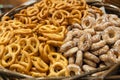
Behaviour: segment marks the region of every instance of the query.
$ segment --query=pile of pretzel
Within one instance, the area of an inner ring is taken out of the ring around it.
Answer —
[[[83,73],[84,72],[88,72],[95,69],[107,66],[109,66],[120,61],[120,18],[117,17],[119,16],[112,14],[104,14],[96,13],[96,11],[92,8],[88,10],[89,12],[89,13],[86,17],[82,19],[81,24],[76,23],[68,27],[68,32],[64,41],[64,43],[61,47],[60,50],[63,54],[68,60],[69,64],[67,67],[67,72],[74,72],[75,75],[79,75]],[[102,72],[98,73],[92,75],[94,76],[103,75],[101,74],[105,72]],[[69,74],[68,74],[69,76],[71,75]]]
[[[25,74],[30,75],[35,77],[52,76],[59,76],[66,75],[62,73],[65,73],[68,62],[66,58],[54,48],[59,48],[60,44],[61,45],[64,38],[65,37],[66,29],[64,26],[45,25],[43,25],[43,26],[39,24],[38,26],[39,26],[38,32],[33,32],[35,31],[31,29],[26,27],[26,25],[18,21],[14,20],[7,20],[9,21],[4,21],[0,22],[0,65],[10,70],[19,72]],[[40,31],[40,35],[39,33]]]

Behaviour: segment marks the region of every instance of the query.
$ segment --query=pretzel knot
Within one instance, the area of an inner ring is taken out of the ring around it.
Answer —
[[[31,56],[29,55],[29,53],[26,52],[27,52],[22,50],[20,53],[21,54],[20,59],[18,61],[19,64],[23,65],[26,68],[27,71],[29,71],[31,68],[32,67]],[[18,56],[19,56],[19,55]],[[19,58],[19,57],[18,58]]]
[[[33,64],[36,68],[38,70],[41,72],[45,72],[48,71],[48,65],[40,58],[36,57],[32,57],[32,62]]]
[[[50,72],[48,76],[64,76],[65,74],[66,68],[64,64],[60,62],[56,62],[50,66]]]
[[[27,15],[30,16],[36,15],[39,11],[39,9],[37,7],[33,6],[29,7],[27,9]]]
[[[23,50],[27,52],[31,55],[37,55],[38,48],[39,46],[39,40],[35,37],[31,37],[27,39],[26,38],[22,38],[19,42],[19,44],[22,46],[20,47],[24,49]]]
[[[14,43],[9,45],[5,48],[5,52],[3,53],[2,60],[2,64],[4,67],[8,67],[15,62],[16,59],[18,54],[19,53],[21,48],[19,48],[21,47],[17,44]]]
[[[66,67],[68,63],[68,62],[66,58],[63,56],[62,55],[62,54],[54,52],[51,52],[48,56],[48,57],[52,64],[54,64],[56,62],[62,62]]]
[[[39,45],[39,49],[40,55],[44,62],[45,61],[47,63],[49,63],[48,54],[49,54],[51,50],[50,51],[50,46],[48,44],[42,43]]]
[[[1,34],[0,35],[0,44],[7,44],[13,36],[15,34],[11,31],[7,31]]]

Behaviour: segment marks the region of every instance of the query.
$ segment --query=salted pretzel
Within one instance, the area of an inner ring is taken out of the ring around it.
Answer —
[[[103,35],[102,36],[103,40],[105,40],[107,44],[112,44],[118,40],[119,38],[119,34],[118,36],[119,32],[119,29],[118,28],[113,26],[114,27],[109,27],[105,29]]]
[[[92,52],[92,54],[97,55],[101,55],[107,53],[108,49],[109,51],[109,46],[105,45],[105,46],[97,50]]]
[[[65,43],[60,47],[60,51],[63,52],[68,50],[73,47],[74,47],[74,42],[73,41],[69,41]]]
[[[96,43],[93,43],[91,46],[91,50],[97,50],[105,46],[106,45],[106,41],[102,40]]]
[[[74,47],[70,49],[63,54],[66,58],[67,57],[74,55],[78,50],[78,47]]]
[[[96,22],[94,18],[89,16],[85,17],[87,18],[82,19],[81,24],[81,25],[83,28],[84,29],[88,29],[94,26],[92,25],[95,25],[95,21]]]
[[[78,44],[78,46],[80,50],[85,51],[89,49],[92,43],[91,40],[91,36],[88,32],[87,34],[83,34],[80,38],[80,40]]]
[[[67,66],[66,73],[65,73],[66,76],[74,76],[74,75],[79,75],[82,74],[82,71],[81,68],[78,65],[75,65],[75,64],[70,64]],[[72,72],[73,72],[73,73]],[[73,75],[72,75],[73,74]]]
[[[70,56],[68,60],[69,65],[70,64],[74,64],[75,62],[75,57],[74,56]]]
[[[113,45],[114,49],[116,49],[119,53],[120,44],[120,40],[117,40],[114,45],[114,47]]]
[[[96,66],[96,63],[91,60],[85,59],[83,59],[84,63],[86,63],[86,64],[95,68],[96,68],[97,64]]]
[[[93,67],[88,65],[83,65],[83,70],[86,72],[88,72],[92,70],[96,70],[97,69]]]
[[[85,58],[93,61],[96,63],[99,63],[100,61],[98,57],[94,55],[89,52],[85,52],[84,55]]]
[[[75,64],[79,65],[80,66],[84,65],[83,64],[83,52],[79,50],[78,52],[77,50],[76,57]]]

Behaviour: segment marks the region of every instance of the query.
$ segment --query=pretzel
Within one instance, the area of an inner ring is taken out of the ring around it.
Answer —
[[[64,26],[61,26],[62,29],[61,32],[57,33],[59,34],[53,33],[48,33],[50,34],[46,33],[42,33],[42,35],[49,38],[49,39],[56,40],[63,40],[64,38],[64,34],[66,30]]]
[[[10,23],[10,26],[15,29],[21,29],[19,28],[26,26],[20,22],[16,20],[9,20],[8,23]]]
[[[39,26],[39,31],[45,33],[54,33],[58,32],[61,28],[62,27],[58,27],[53,25],[47,25],[41,26],[37,25]]]
[[[73,41],[69,41],[65,43],[60,47],[60,51],[62,52],[66,51],[71,48],[75,46],[74,45]]]
[[[83,70],[86,72],[88,72],[92,70],[96,70],[97,69],[93,67],[88,65],[83,65]]]
[[[48,69],[48,65],[40,58],[36,57],[32,57],[32,62],[33,64],[36,68],[38,70],[41,72],[46,72]]]
[[[109,61],[109,56],[106,54],[101,55],[99,56],[100,60],[104,62],[107,66],[111,65],[111,63]]]
[[[50,66],[50,72],[48,76],[51,76],[49,77],[54,76],[60,76],[65,75],[66,68],[64,64],[60,62],[57,62],[53,64]]]
[[[68,42],[68,41],[72,40],[73,36],[71,35],[73,35],[73,31],[68,31],[67,35],[66,33],[66,39],[65,37],[64,42]]]
[[[31,76],[36,77],[45,77],[46,75],[46,73],[41,73],[36,70],[37,71],[32,71],[30,72]]]
[[[27,9],[27,15],[30,16],[36,15],[39,11],[39,9],[37,7],[33,6],[29,7]]]
[[[74,64],[75,62],[75,57],[74,56],[70,56],[68,60],[69,64]]]
[[[101,68],[105,67],[107,66],[103,63],[102,63],[98,66]]]
[[[113,63],[117,63],[118,54],[117,53],[114,49],[110,49],[107,53],[109,58],[108,57],[109,62]]]
[[[93,43],[91,46],[91,50],[97,50],[105,46],[106,45],[106,41],[102,40],[96,43]]]
[[[15,60],[19,62],[17,63],[23,66],[25,67],[23,68],[27,69],[25,70],[29,72],[32,66],[31,56],[30,56],[28,52],[27,54],[27,52],[22,50],[18,56],[21,54],[21,57],[20,55],[19,60]]]
[[[1,20],[2,21],[9,21],[11,18],[8,16],[3,16]]]
[[[46,43],[53,46],[60,46],[64,43],[62,41],[50,40],[49,39]]]
[[[3,33],[0,35],[0,44],[7,44],[13,36],[15,34],[11,31],[7,31]]]
[[[83,31],[75,28],[74,27],[72,36],[78,38],[82,36],[83,35]]]
[[[95,68],[97,67],[95,66],[97,66],[95,62],[92,61],[87,59],[83,59],[83,60],[86,64]]]
[[[79,75],[83,73],[82,72],[81,68],[77,65],[73,64],[69,64],[67,67],[65,74],[67,76]]]
[[[81,26],[84,28],[82,29],[87,29],[92,27],[95,23],[95,19],[91,17],[87,16],[86,18],[82,19],[81,24]]]
[[[93,43],[99,42],[101,39],[101,35],[99,34],[97,34],[93,36],[92,37],[91,39]]]
[[[14,38],[13,36],[9,42],[9,44],[14,43],[18,43],[20,39],[20,35],[15,35]]]
[[[30,37],[32,38],[29,38],[26,46],[25,46],[23,50],[27,52],[31,55],[36,55],[37,50],[38,52],[39,43],[38,39],[34,37]]]
[[[98,50],[92,52],[92,54],[97,55],[101,55],[107,53],[107,52],[109,49],[109,48],[106,44],[105,46],[101,48]]]
[[[94,29],[97,31],[102,31],[106,29],[106,28],[110,26],[114,26],[115,25],[110,22],[103,22],[105,23],[98,24],[94,26]]]
[[[88,59],[95,62],[95,63],[99,63],[100,61],[98,57],[94,55],[89,52],[85,52],[84,54],[84,58]]]
[[[49,60],[48,55],[51,51],[51,49],[49,45],[44,43],[41,43],[39,46],[39,52],[42,59],[45,63],[49,63]]]
[[[73,40],[74,46],[77,46],[79,42],[79,39],[78,38],[74,38]]]
[[[5,50],[5,46],[4,45],[0,45],[0,59],[1,59]]]
[[[119,32],[118,33],[119,29],[115,27],[109,27],[105,29],[103,35],[102,36],[103,40],[105,40],[107,44],[112,44],[118,40],[119,38],[119,34],[118,36]]]
[[[80,38],[80,40],[78,44],[78,46],[81,51],[85,51],[89,49],[92,43],[91,42],[91,35],[87,33],[88,34],[83,34]]]
[[[62,55],[66,56],[64,57],[68,57],[73,55],[78,51],[78,47],[74,47],[70,49]]]
[[[46,17],[48,14],[48,8],[47,7],[43,7],[39,13],[38,12],[37,16],[40,21],[42,18],[46,18]]]
[[[20,21],[25,24],[32,24],[31,18],[29,17],[20,16]]]
[[[60,53],[51,52],[48,56],[48,57],[52,64],[56,62],[60,59],[61,56]]]
[[[16,58],[20,50],[20,46],[18,44],[15,44],[13,43],[13,44],[9,45],[6,47],[5,52],[3,53],[3,56],[2,56],[2,62],[1,62],[3,66],[6,67],[10,66],[12,64],[15,62]],[[9,59],[10,59],[10,60]],[[9,61],[8,61],[9,60]]]
[[[91,29],[87,29],[83,30],[87,33],[90,33],[92,36],[96,34],[95,30],[92,28]]]
[[[83,55],[82,51],[78,50],[80,51],[77,51],[76,55],[76,59],[75,64],[79,65],[81,67],[83,63]]]
[[[72,18],[74,19],[69,20],[69,23],[71,23],[71,25],[75,23],[81,23],[81,20],[76,18]]]
[[[15,70],[21,73],[28,74],[29,74],[25,67],[19,64],[11,64],[10,69],[11,70],[15,71],[13,70]]]
[[[24,47],[27,46],[27,42],[28,44],[27,39],[28,38],[21,38],[18,43],[21,47],[22,49],[26,48]]]
[[[82,18],[85,18],[87,16],[88,12],[86,10],[82,10],[81,12],[82,16]]]
[[[72,25],[68,27],[74,28],[78,28],[80,30],[84,29],[83,28],[80,24],[76,23],[75,23]]]
[[[63,14],[64,10],[58,10],[54,12],[52,18],[53,23],[54,21],[54,25],[61,25],[56,23],[62,23],[64,21],[65,17],[64,16],[66,15]],[[60,17],[59,18],[59,16],[60,16]]]
[[[81,17],[81,11],[77,10],[74,10],[74,8],[71,12],[70,17],[78,17],[76,18],[81,19],[82,15]]]
[[[18,29],[13,31],[15,32],[13,33],[18,34],[28,34],[32,33],[32,30],[30,29]]]
[[[24,28],[26,28],[30,29],[29,28],[34,30],[32,30],[33,32],[38,29],[37,25],[35,24],[31,24],[33,23],[29,24],[25,24]]]
[[[117,15],[111,14],[113,15],[109,14],[108,16],[108,20],[116,26],[120,26],[119,21],[120,23],[120,20]]]
[[[113,45],[114,49],[117,49],[115,50],[119,51],[120,45],[120,40],[117,40],[114,45],[114,47]]]

